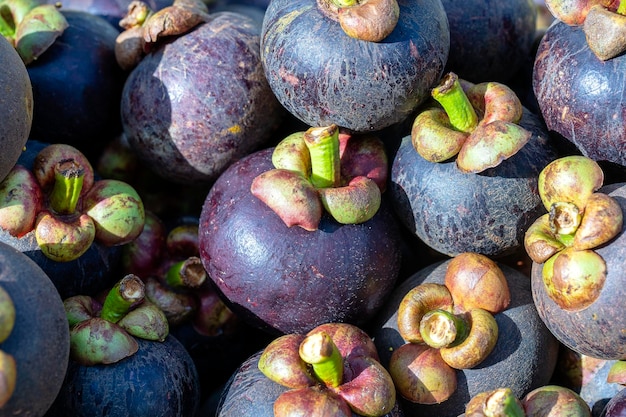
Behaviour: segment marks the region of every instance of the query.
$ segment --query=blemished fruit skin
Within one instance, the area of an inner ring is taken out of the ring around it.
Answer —
[[[540,41],[534,63],[532,85],[542,115],[548,129],[570,141],[582,154],[597,161],[606,161],[621,165],[626,165],[626,130],[624,126],[626,122],[626,91],[623,87],[623,75],[626,71],[626,55],[622,54],[607,61],[599,60],[588,46],[585,34],[581,27],[574,27],[556,20],[548,29]]]
[[[263,147],[282,120],[284,111],[271,91],[263,73],[259,48],[259,24],[250,17],[230,12],[220,12],[210,15],[210,19],[144,57],[129,75],[124,87],[121,104],[122,125],[130,147],[147,166],[162,178],[181,184],[210,184],[234,161]]]
[[[440,0],[399,1],[399,20],[393,32],[380,42],[363,41],[347,36],[337,22],[323,14],[314,0],[273,0],[265,12],[261,42],[262,61],[267,79],[276,97],[289,112],[309,126],[325,126],[333,123],[356,132],[378,131],[394,124],[401,122],[429,97],[429,92],[442,74],[448,55],[450,41],[447,19]]]

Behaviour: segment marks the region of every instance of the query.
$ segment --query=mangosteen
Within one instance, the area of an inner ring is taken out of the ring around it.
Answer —
[[[288,111],[309,126],[336,124],[353,131],[363,132],[376,131],[403,121],[427,98],[429,89],[437,82],[443,71],[448,55],[450,40],[447,18],[441,2],[429,0],[419,2],[407,1],[360,2],[350,1],[279,0],[271,2],[265,12],[261,42],[262,59],[265,73],[274,94]],[[363,31],[387,36],[374,41],[365,36],[356,35],[352,30],[343,31],[348,22],[361,22]]]
[[[289,410],[316,416],[328,415],[350,417],[357,417],[362,415],[396,417],[403,415],[396,398],[392,380],[378,361],[378,355],[369,336],[359,328],[341,323],[325,323],[305,334],[286,334],[272,341],[261,351],[249,357],[233,374],[223,390],[215,415],[221,417],[249,416],[259,417],[289,415]],[[325,360],[327,343],[332,344],[332,359]],[[331,383],[336,370],[340,370],[339,382]],[[321,363],[308,364],[313,357]],[[328,372],[317,372],[324,367]],[[324,366],[333,361],[333,366]],[[318,358],[317,352],[325,359]]]
[[[265,144],[282,119],[282,108],[272,93],[263,73],[260,57],[258,24],[249,17],[231,12],[205,13],[197,4],[197,24],[187,32],[170,36],[166,43],[156,42],[162,35],[154,36],[155,42],[150,42],[149,49],[154,51],[144,57],[132,71],[125,84],[121,104],[123,128],[130,146],[143,162],[162,178],[181,184],[209,184],[233,162]],[[151,24],[149,17],[143,25]]]
[[[463,413],[470,399],[481,392],[507,387],[519,398],[535,388],[546,384],[550,379],[556,363],[559,344],[540,319],[533,303],[529,280],[521,272],[490,260],[483,255],[478,255],[482,260],[478,265],[496,265],[501,272],[497,274],[489,273],[482,267],[472,274],[471,269],[464,273],[478,287],[481,280],[494,281],[496,286],[486,286],[475,292],[476,297],[471,297],[472,292],[465,287],[454,296],[454,305],[460,300],[468,306],[478,303],[491,303],[502,298],[494,296],[489,288],[500,288],[504,282],[509,294],[509,303],[504,310],[493,314],[497,328],[497,339],[490,352],[476,366],[460,369],[452,367],[448,372],[441,360],[451,354],[441,355],[427,342],[409,342],[407,333],[403,328],[411,322],[399,321],[400,317],[410,317],[415,312],[422,311],[424,319],[429,306],[442,305],[433,311],[446,310],[450,295],[456,292],[450,287],[448,271],[454,263],[454,271],[461,271],[470,265],[468,256],[477,254],[465,253],[451,259],[434,263],[419,271],[397,286],[385,305],[371,323],[373,339],[381,358],[381,363],[391,371],[392,357],[395,365],[406,363],[399,354],[404,350],[407,359],[433,361],[432,372],[423,374],[422,397],[400,398],[400,404],[406,416],[431,415],[455,417]],[[438,375],[433,382],[439,391],[427,391],[429,375]],[[451,389],[443,393],[444,379],[450,382]],[[447,350],[464,345],[452,342]],[[445,288],[449,291],[445,297],[438,293]],[[492,307],[484,306],[477,309],[491,311]],[[407,369],[420,369],[417,364],[412,368]],[[453,311],[462,312],[455,307]]]
[[[495,3],[483,0],[462,1],[450,0],[442,0],[450,27],[450,50],[446,68],[458,74],[461,78],[474,82],[492,81],[509,82],[531,55],[537,22],[537,7],[533,0],[513,0]]]
[[[52,282],[41,268],[25,255],[5,243],[0,243],[0,285],[10,298],[14,306],[14,325],[8,336],[0,345],[0,350],[12,356],[16,364],[17,376],[13,392],[7,402],[3,404],[1,414],[6,415],[43,416],[50,407],[61,389],[68,365],[70,346],[69,332],[62,301]],[[3,395],[7,388],[3,385]]]
[[[0,141],[3,151],[0,157],[0,179],[4,179],[10,170],[16,163],[27,140],[31,129],[33,113],[33,93],[30,78],[23,61],[4,35],[0,41],[0,56],[3,63],[0,73],[0,83],[3,87],[3,91],[0,95],[0,113],[4,119],[2,131],[0,133]]]
[[[495,257],[509,255],[522,247],[525,231],[542,209],[537,189],[537,177],[545,165],[558,156],[542,120],[526,109],[508,86],[496,82],[468,83],[449,72],[432,92],[433,96],[442,101],[441,107],[436,103],[425,106],[415,118],[410,135],[402,139],[392,164],[390,189],[394,208],[402,224],[434,250],[449,256],[465,252],[475,252]],[[454,90],[460,99],[448,100]]]
[[[624,89],[620,87],[620,80],[626,69],[626,55],[622,54],[607,60],[599,59],[589,47],[582,25],[570,25],[558,19],[548,28],[539,45],[534,65],[533,87],[541,113],[548,129],[560,135],[573,144],[584,155],[597,161],[607,161],[626,166],[626,156],[624,149],[626,142],[626,133],[623,127],[626,120],[626,100]],[[595,2],[579,2],[590,5]]]
[[[533,262],[532,271],[532,287],[534,299],[539,315],[556,338],[573,351],[596,358],[608,360],[620,360],[626,358],[626,346],[623,342],[624,317],[616,307],[626,295],[623,280],[626,239],[621,215],[626,211],[626,183],[615,183],[599,188],[601,181],[595,186],[600,189],[595,193],[611,197],[619,207],[619,215],[609,214],[610,221],[598,223],[608,225],[618,221],[619,227],[616,237],[591,249],[577,251],[575,247],[563,248],[556,259],[550,258],[543,262]],[[579,264],[580,270],[593,272],[584,276],[582,280],[575,274],[567,275],[569,263]],[[546,274],[546,268],[549,264],[553,266],[551,274]],[[576,191],[565,191],[569,196],[580,195]],[[582,174],[584,178],[589,178],[589,174]],[[603,210],[606,214],[615,212]],[[559,289],[572,289],[566,292]],[[584,256],[578,257],[581,252]]]
[[[340,143],[323,143],[322,148],[334,156],[320,155],[329,178],[319,174],[317,163],[311,174],[311,158],[299,159],[305,154],[319,153],[319,149],[309,152],[302,141],[313,131],[331,141],[337,140],[335,125],[323,128],[311,128],[305,132],[296,132],[284,139],[275,147],[256,152],[234,163],[221,175],[210,190],[202,209],[199,232],[200,256],[211,279],[229,307],[248,322],[271,333],[286,333],[305,332],[323,322],[338,321],[364,325],[381,306],[395,284],[401,264],[401,245],[397,222],[381,190],[386,186],[387,164],[383,143],[376,137],[341,135]],[[339,186],[317,187],[310,182],[314,179],[336,181]],[[331,215],[326,207],[343,204],[350,210]],[[349,195],[364,197],[350,201]],[[352,214],[356,214],[356,220],[345,219]],[[365,194],[373,195],[374,200],[368,200]],[[298,172],[298,166],[308,173]],[[340,166],[328,161],[341,162]]]
[[[26,66],[33,86],[34,108],[33,124],[30,137],[48,143],[64,143],[76,147],[92,159],[99,155],[105,145],[121,131],[120,112],[121,93],[126,75],[116,63],[114,51],[116,35],[120,32],[104,19],[85,11],[60,9],[67,22],[68,26],[60,37],[36,60]]]
[[[71,360],[68,366],[66,376],[58,396],[46,415],[48,417],[74,416],[89,417],[103,416],[114,417],[148,416],[153,415],[172,417],[194,417],[199,405],[199,387],[197,370],[186,349],[170,334],[163,342],[137,339],[138,351],[131,356],[113,364],[83,365]]]

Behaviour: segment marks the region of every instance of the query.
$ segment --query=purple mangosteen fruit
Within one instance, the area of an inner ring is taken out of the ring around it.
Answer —
[[[2,297],[2,331],[3,339],[0,345],[2,360],[1,373],[3,382],[0,396],[2,403],[0,414],[4,415],[43,416],[51,406],[61,389],[69,361],[70,341],[68,328],[62,301],[52,282],[40,267],[25,255],[8,245],[0,242],[0,288],[5,292],[13,306],[13,315],[7,314],[7,297]],[[14,359],[16,377],[11,385],[7,370],[7,354]],[[7,336],[5,323],[11,315],[13,323]],[[7,400],[7,389],[12,386],[13,391]]]
[[[626,120],[626,93],[620,86],[621,79],[626,69],[626,57],[623,53],[608,59],[600,59],[590,47],[582,18],[574,19],[572,24],[565,23],[571,21],[564,16],[565,21],[557,20],[548,28],[539,45],[534,64],[533,87],[541,113],[548,128],[572,143],[584,155],[598,161],[606,161],[626,166],[626,155],[624,151],[626,140],[626,133],[623,127]],[[571,7],[571,16],[577,16],[582,3],[590,5],[598,2],[587,1]],[[611,38],[607,34],[620,33],[619,29],[605,28],[599,36],[603,38]],[[626,28],[626,24],[622,22],[619,27]],[[609,12],[600,5],[595,7]],[[568,2],[564,1],[562,7],[566,6]]]
[[[247,321],[272,333],[306,332],[316,325],[331,321],[340,321],[362,326],[372,317],[395,285],[401,262],[401,245],[398,225],[390,207],[381,192],[386,185],[387,163],[383,142],[375,136],[337,135],[337,125],[292,133],[275,147],[253,153],[230,166],[216,181],[205,200],[200,218],[200,256],[210,277],[230,308]],[[309,141],[317,136],[314,146],[308,151]]]
[[[483,0],[460,1],[454,0],[442,0],[448,18],[450,29],[450,52],[446,67],[464,79],[474,82],[492,81],[509,82],[522,67],[532,52],[537,22],[537,8],[533,0],[513,0],[495,3]]]
[[[476,252],[491,256],[505,256],[522,247],[524,233],[541,208],[541,203],[537,190],[537,177],[541,169],[558,155],[540,118],[525,109],[513,91],[504,84],[493,82],[470,84],[449,72],[431,93],[438,103],[429,104],[415,117],[410,134],[402,139],[392,164],[390,189],[393,204],[402,224],[434,250],[449,256],[465,252]]]
[[[428,0],[419,2],[388,0],[383,1],[279,0],[270,3],[265,12],[261,42],[262,61],[268,81],[277,98],[290,113],[310,126],[335,124],[348,129],[361,132],[376,131],[403,121],[427,98],[428,90],[438,81],[447,60],[450,41],[447,18],[441,2]]]
[[[343,323],[325,323],[304,334],[286,334],[271,341],[264,349],[249,357],[232,376],[224,388],[216,413],[220,417],[278,417],[294,415],[353,417],[365,416],[378,417],[399,417],[403,415],[396,399],[396,391],[388,372],[380,365],[376,349],[368,335],[360,328]]]
[[[125,84],[121,104],[123,128],[130,146],[143,162],[161,177],[180,184],[209,184],[233,162],[265,144],[282,120],[283,111],[270,89],[264,75],[260,59],[259,26],[250,17],[230,12],[206,13],[204,3],[194,8],[194,26],[185,32],[167,36],[158,32],[160,19],[167,19],[165,9],[137,24],[137,28],[130,27],[120,35],[131,35],[133,30],[143,30],[145,39],[154,39],[145,44],[149,51],[132,70]],[[167,11],[174,16],[177,11],[186,11],[185,6],[174,3]],[[189,23],[188,18],[180,20]]]
[[[114,52],[115,40],[119,31],[103,18],[84,11],[59,9],[67,22],[68,26],[57,39],[43,54],[26,66],[33,86],[34,106],[33,124],[30,137],[48,143],[66,143],[79,149],[90,158],[94,158],[101,152],[105,145],[121,131],[120,112],[120,102],[122,89],[126,74],[116,64]]]
[[[0,179],[4,179],[10,170],[17,161],[30,133],[33,114],[33,96],[31,83],[28,73],[22,60],[11,43],[3,37],[0,41],[0,58],[3,63],[0,72],[0,84],[4,87],[0,97],[0,114],[3,120],[3,126],[0,133],[0,141],[3,151],[0,156]]]
[[[371,323],[373,339],[381,358],[381,362],[390,372],[399,392],[400,404],[406,416],[432,415],[454,417],[463,413],[469,400],[478,393],[508,386],[518,398],[549,381],[555,367],[559,344],[542,322],[534,306],[528,278],[519,271],[498,263],[483,255],[467,252],[445,261],[440,261],[420,270],[396,287],[385,306]]]
[[[624,231],[623,213],[626,208],[626,187],[623,182],[603,186],[604,178],[602,169],[596,162],[585,156],[576,155],[559,158],[545,167],[539,178],[539,189],[546,212],[528,229],[525,239],[525,247],[533,262],[531,275],[534,301],[540,316],[555,337],[573,351],[599,359],[616,360],[626,359],[626,347],[623,341],[624,318],[618,308],[624,296],[624,253],[626,246],[626,235]]]

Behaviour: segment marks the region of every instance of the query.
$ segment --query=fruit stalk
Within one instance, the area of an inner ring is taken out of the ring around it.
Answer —
[[[330,336],[324,332],[319,332],[308,335],[300,344],[299,353],[303,361],[311,365],[315,376],[326,385],[332,387],[337,387],[342,384],[343,376],[343,359],[337,347]]]
[[[449,119],[451,126],[457,130],[465,133],[469,133],[475,129],[478,124],[478,117],[473,107],[463,89],[456,74],[452,73],[447,73],[442,82],[431,91],[432,96],[444,109]]]
[[[304,140],[311,157],[311,165],[312,173],[310,179],[311,183],[317,188],[327,188],[339,185],[340,175],[340,158],[339,147],[338,128],[335,124],[325,127],[313,127],[308,129],[304,135]]]
[[[83,181],[85,173],[84,169],[73,158],[61,161],[55,165],[55,182],[50,196],[49,203],[52,209],[59,214],[70,214],[74,213],[83,187]]]
[[[133,274],[129,274],[116,283],[106,296],[102,309],[100,317],[115,324],[127,314],[133,304],[144,299],[145,293],[145,287],[143,282],[140,278]]]

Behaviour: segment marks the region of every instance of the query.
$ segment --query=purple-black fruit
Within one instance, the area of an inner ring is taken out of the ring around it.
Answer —
[[[91,158],[95,158],[108,142],[112,140],[121,130],[120,113],[120,101],[125,75],[116,62],[114,51],[115,39],[119,32],[108,22],[102,18],[87,12],[61,9],[69,25],[62,34],[38,59],[26,67],[33,86],[34,106],[33,123],[30,138],[49,143],[64,143],[74,146]]]
[[[266,76],[272,89],[283,106],[296,117],[311,126],[335,124],[354,131],[366,131],[379,130],[402,121],[428,97],[428,91],[440,78],[447,58],[450,40],[447,19],[440,1],[399,1],[399,19],[393,32],[380,42],[369,42],[350,37],[344,33],[336,17],[320,9],[319,5],[333,2],[309,0],[280,0],[271,2],[265,13],[261,43],[262,58]]]
[[[61,388],[68,365],[70,347],[69,330],[62,301],[49,278],[32,260],[7,244],[0,243],[0,285],[10,296],[15,307],[15,324],[9,336],[0,346],[3,351],[13,356],[17,365],[17,381],[15,389],[8,402],[4,404],[0,413],[4,416],[14,415],[29,416],[43,416],[50,407]]]
[[[163,342],[151,341],[136,338],[139,348],[137,352],[124,360],[113,364],[87,366],[70,361],[65,379],[58,396],[46,416],[51,417],[71,416],[84,417],[124,417],[147,416],[180,417],[194,417],[199,404],[199,393],[198,374],[193,362],[184,348],[173,336],[168,336]]]
[[[33,114],[33,96],[30,78],[22,60],[12,45],[3,37],[0,41],[0,59],[2,63],[0,70],[0,84],[2,88],[0,95],[0,116],[4,122],[0,131],[0,142],[3,151],[0,155],[0,180],[5,178],[8,173],[17,161],[30,133]]]
[[[450,51],[446,68],[458,74],[462,78],[476,83],[486,81],[509,82],[531,54],[535,35],[537,12],[535,3],[531,0],[511,0],[504,2],[492,2],[484,0],[459,1],[455,0],[442,0],[450,25]]]
[[[570,26],[557,20],[548,29],[540,42],[535,60],[533,76],[533,88],[544,120],[549,129],[561,135],[575,145],[582,154],[597,161],[607,161],[626,166],[626,131],[624,127],[626,120],[626,91],[621,86],[621,81],[626,68],[626,55],[623,54],[605,61],[600,60],[588,46],[585,34],[580,26]]]
[[[403,139],[392,164],[390,192],[395,209],[403,225],[436,251],[451,256],[464,252],[476,252],[489,256],[499,256],[509,254],[522,247],[524,233],[543,207],[537,189],[537,177],[545,165],[557,157],[544,125],[538,117],[525,109],[519,125],[532,132],[532,136],[526,145],[514,155],[497,166],[475,174],[461,172],[453,159],[440,163],[428,162],[417,153],[409,136]]]
[[[248,17],[230,12],[221,12],[210,15],[208,20],[144,57],[130,74],[125,84],[121,103],[123,127],[130,146],[144,162],[160,176],[176,183],[211,183],[233,162],[260,147],[267,140],[282,118],[282,109],[267,84],[260,61],[258,24]]]
[[[341,224],[324,214],[317,230],[309,231],[297,226],[287,227],[280,217],[250,192],[252,181],[260,174],[273,169],[271,148],[250,155],[231,165],[214,184],[205,200],[200,219],[200,254],[207,271],[229,307],[250,323],[274,333],[290,333],[305,332],[321,323],[339,321],[360,325],[366,323],[381,306],[395,284],[400,266],[400,241],[397,222],[386,199],[372,219],[360,224]]]
[[[438,404],[427,405],[401,400],[401,406],[406,416],[435,415],[445,417],[456,417],[464,412],[466,403],[478,393],[502,387],[510,387],[518,397],[548,382],[555,367],[559,345],[538,316],[533,302],[528,278],[518,271],[502,264],[498,264],[505,276],[510,292],[510,304],[505,310],[494,315],[498,328],[498,339],[494,348],[484,361],[474,368],[455,371],[457,375],[457,390],[446,400]],[[385,367],[389,366],[391,354],[407,342],[401,335],[398,325],[398,312],[401,301],[408,292],[422,283],[444,284],[446,272],[451,260],[436,263],[420,270],[396,287],[385,306],[371,323],[373,339],[381,358],[381,362]]]

